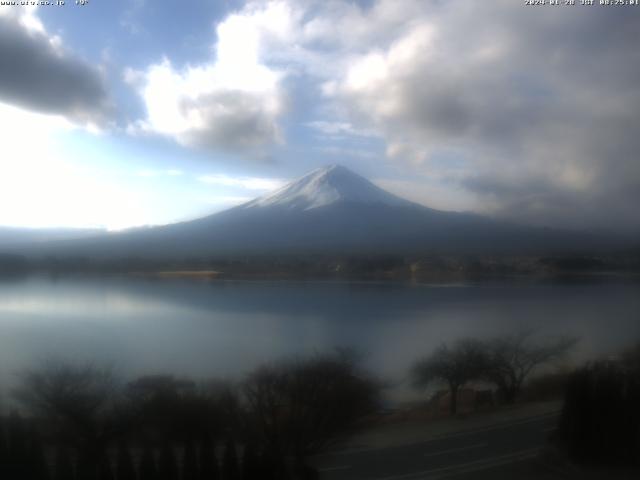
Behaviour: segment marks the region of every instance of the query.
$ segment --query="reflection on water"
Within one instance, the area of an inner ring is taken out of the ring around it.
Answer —
[[[401,382],[413,361],[442,343],[463,336],[483,338],[534,327],[543,335],[577,335],[582,339],[573,356],[578,360],[611,352],[640,338],[640,287],[636,284],[504,284],[457,286],[283,282],[198,282],[165,280],[159,281],[122,278],[86,278],[54,279],[34,277],[19,281],[0,283],[0,382],[10,383],[16,371],[49,356],[112,364],[128,375],[157,372],[169,372],[200,377],[239,377],[257,365],[283,356],[327,350],[337,346],[352,346],[365,353],[367,365],[381,376]]]

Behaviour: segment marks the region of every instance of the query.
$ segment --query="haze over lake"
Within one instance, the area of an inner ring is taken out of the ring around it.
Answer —
[[[59,278],[35,276],[19,280],[6,280],[0,283],[0,380],[6,388],[15,381],[15,373],[49,357],[114,365],[123,376],[165,372],[202,378],[240,378],[257,365],[289,356],[323,352],[338,347],[353,347],[364,354],[364,365],[380,376],[397,383],[390,395],[400,400],[410,391],[405,377],[412,362],[445,342],[465,337],[485,338],[534,328],[540,336],[574,335],[581,339],[570,360],[577,361],[610,354],[640,338],[640,284],[627,282],[581,282],[563,283],[537,282],[437,285],[374,283],[305,282],[248,282],[135,279],[124,277],[81,277]]]

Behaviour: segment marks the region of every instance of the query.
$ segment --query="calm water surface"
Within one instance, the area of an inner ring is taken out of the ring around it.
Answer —
[[[434,286],[420,285],[302,282],[206,282],[120,278],[62,278],[34,277],[21,280],[0,282],[0,382],[6,386],[14,381],[17,372],[49,357],[112,364],[126,375],[168,372],[199,377],[240,378],[258,364],[291,355],[326,351],[335,347],[352,346],[364,353],[366,365],[381,376],[399,383],[396,395],[409,390],[402,382],[412,361],[443,343],[464,336],[484,338],[534,327],[540,336],[575,335],[582,338],[572,358],[576,361],[610,353],[640,338],[640,284],[618,282],[558,284],[534,283]]]

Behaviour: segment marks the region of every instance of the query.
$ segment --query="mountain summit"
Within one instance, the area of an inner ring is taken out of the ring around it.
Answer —
[[[273,192],[242,205],[244,209],[275,207],[304,211],[339,203],[356,203],[372,205],[405,206],[412,203],[396,196],[378,187],[363,177],[340,165],[330,165],[315,170]]]

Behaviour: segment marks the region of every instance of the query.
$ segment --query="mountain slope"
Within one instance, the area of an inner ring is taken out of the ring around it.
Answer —
[[[341,166],[331,165],[314,171],[276,191],[239,206],[201,219],[165,226],[111,234],[88,240],[57,242],[48,253],[56,255],[69,254],[102,257],[182,258],[226,254],[334,253],[510,253],[573,248],[581,241],[588,249],[586,236],[519,226],[492,220],[478,215],[434,210],[398,197],[381,189],[362,177]]]

